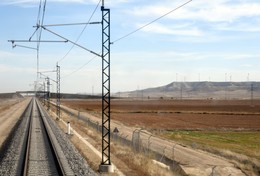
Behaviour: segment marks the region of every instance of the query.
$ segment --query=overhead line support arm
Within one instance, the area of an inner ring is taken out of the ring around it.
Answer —
[[[64,37],[50,30],[43,26],[41,26],[43,29],[61,38],[68,41],[69,42],[87,51],[99,57],[103,57],[101,55],[97,53],[82,46]]]
[[[68,40],[62,41],[48,40],[39,40],[41,41],[37,40],[8,40],[8,42],[12,42],[14,45],[15,42],[19,42],[23,43],[28,42],[54,42],[52,43],[59,42],[64,42],[64,43],[68,42]]]
[[[96,24],[103,24],[100,22],[91,22],[87,23],[74,23],[60,24],[51,24],[43,25],[43,27],[51,27],[66,26],[81,25]],[[38,26],[34,26],[32,27],[37,27],[38,29]]]

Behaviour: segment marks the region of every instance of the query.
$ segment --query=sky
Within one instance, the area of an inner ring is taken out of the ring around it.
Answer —
[[[193,0],[184,6],[119,41],[120,38],[142,27],[187,2],[189,0],[105,0],[105,7],[111,9],[111,42],[115,42],[111,46],[111,92],[127,91],[165,85],[172,82],[211,81],[260,81],[260,0]],[[0,0],[0,79],[1,83],[0,92],[13,92],[19,90],[33,90],[37,75],[37,54],[36,50],[20,47],[12,48],[12,44],[7,40],[29,40],[35,30],[38,15],[40,0]],[[85,50],[70,43],[41,43],[39,53],[39,71],[56,81],[55,69],[58,61],[61,68],[61,92],[76,93],[92,93],[96,94],[101,92],[101,59]],[[47,0],[46,8],[43,25],[54,24],[81,23],[101,21],[100,0]],[[101,39],[101,24],[84,25],[49,27],[48,29],[92,51],[100,53],[102,48]],[[41,40],[64,40],[42,29]],[[27,42],[15,44],[35,48],[38,43]],[[51,91],[56,91],[56,83],[51,81]],[[90,17],[99,3],[99,5],[90,21]],[[45,81],[43,75],[39,82]],[[31,39],[36,40],[36,35]]]

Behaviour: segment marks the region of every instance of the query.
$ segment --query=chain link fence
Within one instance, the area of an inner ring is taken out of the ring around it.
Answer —
[[[129,134],[127,134],[121,131],[121,127],[113,127],[115,128],[111,130],[111,139],[115,141],[131,148],[136,152],[141,153],[149,157],[149,158],[157,161],[164,164],[166,168],[171,169],[182,171],[182,170],[178,164],[180,164],[175,160],[176,152],[177,152],[175,149],[178,144],[176,144],[172,145],[172,143],[163,139],[154,136],[146,131],[142,129],[136,129]],[[76,118],[85,122],[87,126],[101,133],[102,133],[102,124],[89,118],[84,114],[78,111],[74,113],[68,110],[64,109],[61,110],[63,110],[72,117]]]

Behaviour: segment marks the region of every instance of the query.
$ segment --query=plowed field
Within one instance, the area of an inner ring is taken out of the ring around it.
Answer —
[[[132,100],[127,100],[111,100],[111,119],[119,121],[127,125],[150,129],[167,129],[171,130],[178,129],[204,129],[211,130],[209,129],[246,130],[260,130],[260,100],[255,100],[252,102],[249,100],[148,100],[144,101]],[[101,100],[63,100],[62,104],[81,111],[86,111],[90,112],[101,113]]]

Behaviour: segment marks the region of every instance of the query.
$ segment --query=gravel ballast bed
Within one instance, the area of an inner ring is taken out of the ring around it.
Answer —
[[[14,127],[9,136],[3,144],[0,150],[0,175],[21,175],[23,171],[22,164],[23,163],[22,159],[25,154],[26,142],[29,126],[29,118],[31,109],[31,105],[26,108],[30,110],[25,111]],[[53,119],[48,115],[46,111],[44,111],[44,115],[46,118],[63,152],[64,153],[70,167],[74,173],[74,175],[81,176],[89,175],[91,176],[98,175],[90,167],[86,161],[79,152],[70,141],[67,135],[61,130]]]
[[[12,130],[10,134],[3,144],[0,150],[0,175],[20,175],[22,171],[21,164],[21,154],[25,154],[26,142],[26,138],[29,128],[28,130],[29,120],[29,116],[31,109],[31,105],[30,103]]]
[[[90,167],[87,163],[85,159],[83,158],[79,152],[70,141],[68,138],[68,136],[60,129],[52,118],[50,118],[49,115],[46,115],[47,113],[45,112],[45,115],[48,117],[47,120],[59,143],[65,155],[72,170],[74,171],[75,175],[97,175]]]

